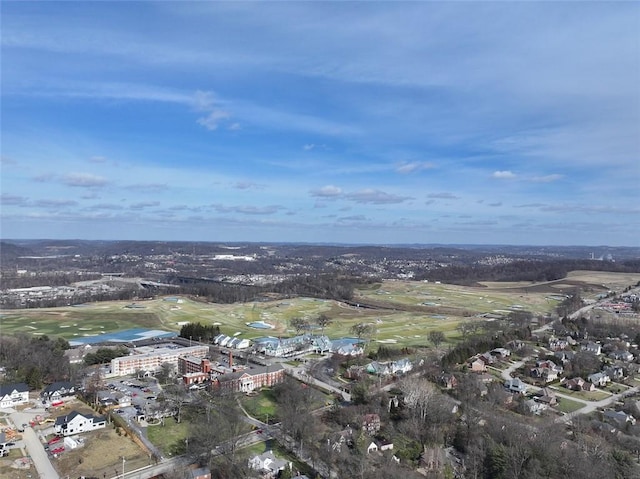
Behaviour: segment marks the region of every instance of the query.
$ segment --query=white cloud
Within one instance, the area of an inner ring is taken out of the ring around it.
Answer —
[[[516,178],[516,174],[508,170],[503,170],[505,171],[495,171],[492,175],[493,178],[500,179],[512,179]]]
[[[544,183],[548,183],[557,181],[563,178],[563,175],[557,174],[549,174],[551,175],[531,177],[531,181],[535,182]]]
[[[226,120],[230,117],[229,113],[223,110],[215,109],[208,113],[205,117],[202,117],[197,120],[198,124],[203,125],[207,130],[213,131],[217,129],[222,120]]]
[[[343,196],[343,190],[340,188],[332,185],[328,185],[319,189],[313,190],[310,192],[312,196],[316,197],[327,198],[337,198]]]
[[[396,167],[396,172],[403,174],[407,174],[423,170],[431,169],[436,168],[434,164],[430,162],[409,162],[407,163],[402,163]]]

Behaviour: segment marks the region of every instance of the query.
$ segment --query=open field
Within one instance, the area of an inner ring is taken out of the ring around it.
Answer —
[[[575,271],[563,280],[546,283],[485,283],[479,287],[465,287],[446,284],[405,281],[388,281],[357,290],[354,303],[362,303],[362,307],[324,299],[298,298],[261,302],[226,304],[212,304],[181,298],[180,302],[166,301],[161,298],[138,302],[133,309],[130,302],[106,302],[67,307],[1,311],[0,316],[0,333],[7,334],[21,332],[39,335],[60,336],[70,340],[133,328],[145,328],[178,331],[184,322],[198,322],[220,325],[223,333],[251,339],[267,335],[287,336],[296,334],[289,326],[289,321],[296,317],[312,320],[322,313],[326,314],[334,321],[324,331],[332,338],[351,336],[350,327],[359,322],[373,323],[377,332],[372,339],[380,344],[396,344],[404,346],[426,345],[429,331],[437,330],[445,333],[448,344],[460,338],[456,327],[463,321],[475,320],[484,314],[507,314],[511,311],[526,310],[542,315],[554,310],[560,299],[555,296],[578,285],[595,295],[610,289],[621,290],[640,281],[640,274],[624,274]],[[253,321],[263,321],[272,325],[274,329],[260,330],[245,325]]]
[[[73,450],[67,450],[57,459],[52,460],[61,477],[78,477],[83,476],[112,477],[122,473],[122,456],[126,461],[125,466],[127,470],[133,470],[150,464],[150,458],[130,439],[119,436],[113,428],[109,427],[82,434],[86,441],[86,446]]]
[[[578,410],[585,406],[583,403],[562,397],[563,398],[558,398],[558,403],[555,409],[562,412],[566,413],[570,413]]]
[[[161,450],[164,455],[169,456],[173,455],[178,445],[181,446],[187,436],[189,425],[187,421],[182,421],[181,423],[177,423],[174,418],[170,417],[165,419],[164,424],[160,424],[148,426],[146,430],[147,436],[150,441]]]

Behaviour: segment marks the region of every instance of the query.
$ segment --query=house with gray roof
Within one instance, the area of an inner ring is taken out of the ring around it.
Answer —
[[[0,408],[5,408],[14,407],[28,403],[29,399],[29,389],[26,383],[12,383],[8,384],[0,385]]]

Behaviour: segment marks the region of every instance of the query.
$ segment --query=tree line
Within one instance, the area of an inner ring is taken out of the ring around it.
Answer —
[[[62,380],[69,380],[71,373],[68,359],[64,355],[64,351],[70,347],[68,342],[64,339],[59,337],[54,340],[45,335],[39,336],[29,336],[22,334],[10,335],[0,335],[0,362],[5,368],[4,383],[24,382],[32,389],[40,389],[44,384]]]
[[[214,338],[220,334],[220,328],[216,325],[204,325],[199,322],[195,323],[187,323],[182,326],[178,336],[187,339],[193,339],[204,342],[212,342]]]

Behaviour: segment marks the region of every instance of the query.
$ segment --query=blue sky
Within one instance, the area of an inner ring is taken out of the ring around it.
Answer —
[[[320,2],[228,3],[206,2],[2,2],[2,189],[2,238],[47,238],[392,243],[640,245],[640,4],[633,2],[446,2]]]

